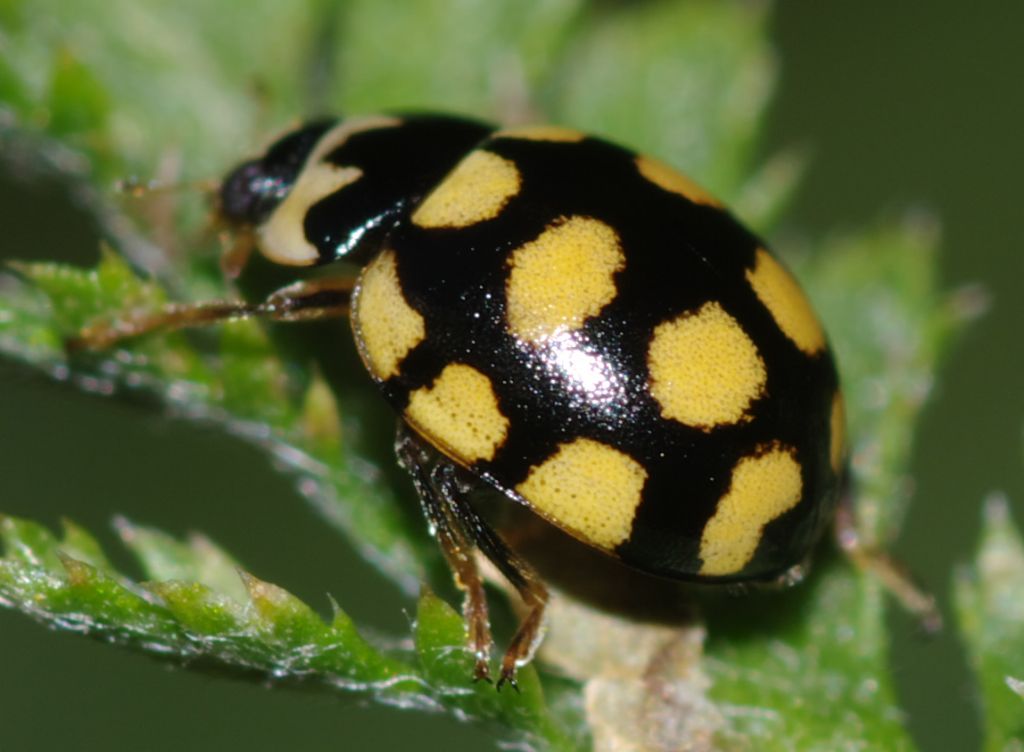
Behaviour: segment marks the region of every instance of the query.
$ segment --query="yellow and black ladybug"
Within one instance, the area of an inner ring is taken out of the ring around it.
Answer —
[[[472,554],[478,548],[521,593],[529,609],[504,658],[501,682],[530,658],[539,639],[547,590],[467,503],[468,492],[485,483],[588,544],[644,572],[675,579],[729,583],[780,579],[804,561],[834,514],[844,462],[844,415],[836,368],[822,328],[799,286],[774,256],[711,195],[661,162],[576,131],[548,126],[501,129],[466,119],[418,114],[318,121],[302,126],[229,174],[219,190],[219,214],[273,263],[300,268],[346,260],[363,267],[357,281],[341,273],[284,287],[263,302],[182,307],[132,326],[85,333],[92,346],[145,330],[255,313],[283,320],[348,314],[365,367],[400,417],[399,460],[411,473],[428,519],[467,597],[465,610],[478,678],[487,678],[491,640],[483,585]]]

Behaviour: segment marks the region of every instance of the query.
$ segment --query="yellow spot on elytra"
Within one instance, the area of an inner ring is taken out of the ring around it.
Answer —
[[[620,451],[602,443],[586,438],[579,438],[571,442],[560,445],[555,453],[542,463],[531,468],[528,476],[515,490],[540,514],[597,547],[610,550],[630,536],[636,509],[640,502],[647,473],[639,463]]]
[[[650,391],[659,404],[663,417],[704,429],[723,424],[734,424],[744,419],[747,408],[760,394],[766,382],[765,365],[755,345],[737,321],[716,302],[708,302],[695,313],[686,313],[656,326],[647,354],[648,366],[651,378]]]
[[[412,220],[416,225],[427,228],[446,227],[465,227],[497,217],[508,201],[519,192],[521,181],[519,171],[513,162],[489,151],[475,150],[465,157],[423,201],[412,215]]]
[[[721,203],[713,196],[689,177],[660,161],[650,157],[641,155],[636,157],[635,162],[638,170],[643,177],[663,189],[680,195],[697,204],[719,207]]]
[[[597,314],[616,296],[614,274],[624,268],[625,258],[617,235],[611,227],[593,218],[575,216],[552,224],[535,239],[521,246],[509,255],[510,272],[506,287],[508,325],[513,335],[527,342],[540,342],[558,333],[578,329],[586,319]]]
[[[311,206],[357,180],[363,175],[359,168],[350,166],[342,167],[322,162],[307,167],[302,171],[286,197],[257,229],[258,247],[262,254],[274,263],[291,266],[307,266],[316,263],[319,257],[318,249],[306,239],[303,222]]]
[[[304,221],[310,207],[327,196],[358,180],[363,172],[354,166],[340,166],[323,161],[327,155],[342,145],[353,135],[361,132],[400,125],[401,119],[385,116],[368,116],[347,119],[332,128],[321,137],[307,158],[287,196],[257,229],[257,247],[262,254],[274,263],[292,266],[308,266],[317,262],[319,255],[317,249],[305,238]]]
[[[468,365],[455,363],[447,365],[431,386],[419,389],[411,394],[404,416],[416,430],[450,457],[467,464],[484,459],[491,459],[506,437],[509,421],[501,412],[490,380],[483,374]]]
[[[795,280],[784,267],[765,250],[758,248],[754,268],[746,272],[746,277],[760,300],[769,311],[783,333],[808,355],[813,355],[825,348],[825,335],[807,298]]]
[[[841,393],[837,392],[833,401],[830,419],[830,460],[833,471],[839,475],[846,455],[846,428],[844,400]]]
[[[395,254],[392,250],[384,250],[362,270],[352,302],[352,324],[364,363],[372,375],[381,380],[397,375],[402,361],[411,349],[425,338],[424,318],[405,300],[398,277]]]
[[[801,468],[789,449],[776,446],[762,455],[743,457],[734,468],[728,492],[719,500],[715,513],[705,526],[702,535],[699,555],[702,560],[701,575],[724,576],[739,573],[752,559],[762,535],[765,525],[795,506],[800,500],[802,493]]]
[[[585,133],[569,128],[551,125],[532,125],[503,129],[494,134],[494,138],[511,138],[540,141],[566,142],[570,143],[580,141],[588,137]]]

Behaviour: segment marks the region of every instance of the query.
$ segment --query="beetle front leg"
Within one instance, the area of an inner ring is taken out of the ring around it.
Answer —
[[[229,320],[253,317],[282,322],[308,321],[347,315],[355,280],[352,276],[298,282],[276,290],[260,303],[252,303],[245,301],[215,301],[195,303],[172,303],[155,312],[130,313],[117,319],[91,324],[66,341],[65,346],[69,352],[107,349],[120,342],[150,333],[202,326]]]

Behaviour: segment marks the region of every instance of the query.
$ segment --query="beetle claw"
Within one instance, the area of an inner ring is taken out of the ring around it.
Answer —
[[[503,668],[501,676],[496,685],[496,689],[500,692],[502,688],[506,683],[513,688],[518,695],[521,691],[515,678],[515,667],[511,668]]]
[[[484,681],[490,684],[493,683],[490,674],[490,669],[488,663],[484,660],[478,660],[475,665],[473,679],[474,683]]]

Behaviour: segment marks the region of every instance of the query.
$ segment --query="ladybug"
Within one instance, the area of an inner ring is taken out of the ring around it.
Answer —
[[[363,365],[399,418],[398,459],[411,475],[423,510],[465,596],[464,610],[477,679],[488,679],[491,642],[485,594],[473,552],[484,554],[519,591],[528,609],[503,658],[499,686],[530,660],[542,633],[547,590],[537,575],[472,508],[466,497],[487,486],[591,546],[646,574],[707,584],[782,580],[801,566],[835,513],[845,461],[844,409],[834,359],[819,321],[799,285],[774,255],[713,196],[663,162],[574,130],[549,125],[503,129],[473,120],[435,115],[401,115],[312,121],[278,139],[264,154],[235,168],[220,185],[219,216],[265,258],[284,267],[359,265],[358,279],[343,271],[289,285],[258,304],[229,303],[179,307],[139,323],[85,333],[92,346],[147,330],[252,314],[286,321],[348,314]]]

